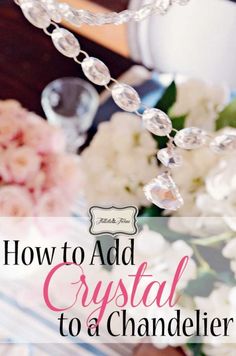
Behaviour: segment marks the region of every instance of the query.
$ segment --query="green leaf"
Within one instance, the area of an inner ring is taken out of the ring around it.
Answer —
[[[144,208],[139,212],[139,216],[142,217],[157,217],[161,216],[162,210],[153,204],[153,205],[149,206],[151,207]]]
[[[159,100],[155,106],[157,108],[165,112],[166,113],[168,113],[169,110],[173,105],[176,101],[177,95],[177,90],[175,82],[173,81],[167,88],[164,93],[160,100]]]
[[[220,130],[220,129],[228,126],[236,128],[236,99],[234,99],[219,115],[216,121],[216,130]]]
[[[201,343],[195,343],[189,342],[188,344],[187,342],[187,347],[188,347],[190,351],[192,351],[193,356],[206,356],[202,351],[203,344]]]
[[[188,284],[185,290],[185,293],[190,296],[193,297],[197,296],[202,297],[208,297],[212,291],[217,280],[217,278],[216,274],[210,271],[205,271],[207,272],[200,272],[198,276],[195,280],[191,280]]]
[[[153,136],[157,143],[158,149],[161,149],[166,147],[168,140],[169,139],[165,136],[154,136],[153,134]]]
[[[217,277],[219,281],[224,283],[230,286],[235,286],[235,281],[236,283],[234,274],[231,270],[229,271],[224,271],[219,273],[218,271]]]
[[[182,115],[184,116],[172,117],[171,118],[172,124],[174,129],[179,130],[183,129],[185,127],[186,115]]]

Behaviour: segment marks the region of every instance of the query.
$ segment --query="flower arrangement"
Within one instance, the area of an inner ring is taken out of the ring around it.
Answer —
[[[194,235],[195,230],[192,230],[192,234],[185,235],[168,229],[168,218],[163,218],[155,219],[154,218],[140,218],[139,222],[144,227],[136,238],[135,253],[137,263],[144,260],[148,261],[148,273],[160,279],[164,276],[167,280],[171,281],[173,277],[173,270],[180,259],[184,256],[189,256],[189,263],[184,273],[184,278],[178,286],[176,293],[179,297],[179,301],[175,308],[166,307],[159,309],[155,305],[149,310],[149,319],[162,316],[166,321],[175,316],[176,309],[180,310],[183,317],[193,318],[196,309],[207,314],[208,320],[219,317],[230,318],[236,313],[236,305],[235,301],[236,291],[236,282],[235,278],[236,272],[235,261],[236,241],[235,234],[228,235],[228,240],[222,245],[222,241],[216,237],[196,238]],[[161,336],[151,335],[151,341],[160,350],[164,349],[168,346],[181,346],[187,355],[196,356],[211,356],[234,355],[236,350],[235,341],[235,326],[233,326],[229,335],[228,339],[218,338],[217,342],[213,336],[206,335],[199,337],[180,336],[177,334],[170,337],[167,335]],[[144,310],[135,311],[137,318],[144,316]],[[199,218],[191,218],[192,225],[199,223]],[[217,222],[217,218],[213,218],[212,223]],[[204,328],[202,323],[201,328],[202,336]],[[226,263],[229,258],[230,266]],[[202,256],[204,253],[207,258]]]
[[[0,216],[18,217],[37,216],[69,216],[76,196],[80,188],[80,173],[78,159],[75,155],[70,155],[65,152],[65,142],[64,137],[60,129],[49,125],[45,120],[21,107],[19,103],[13,100],[8,100],[4,101],[0,101]]]
[[[133,114],[117,113],[112,116],[111,120],[100,124],[97,132],[90,146],[83,151],[82,156],[82,164],[85,175],[85,194],[89,205],[96,205],[109,206],[112,204],[118,206],[128,205],[143,206],[149,205],[143,193],[143,187],[156,173],[156,160],[155,156],[156,142],[150,133],[142,128],[139,118]]]
[[[86,193],[89,203],[122,205],[133,204],[139,207],[140,213],[139,224],[144,227],[136,239],[136,258],[141,261],[145,258],[152,274],[172,276],[172,268],[183,254],[190,256],[190,263],[183,282],[178,293],[182,295],[180,309],[189,316],[194,309],[200,309],[208,312],[209,316],[216,316],[220,313],[226,317],[234,315],[236,311],[235,297],[236,292],[236,159],[233,153],[219,150],[218,154],[212,152],[207,148],[191,151],[178,150],[183,158],[183,167],[173,170],[173,179],[180,188],[185,204],[182,208],[171,214],[162,211],[145,200],[141,188],[151,177],[164,169],[154,157],[156,147],[163,148],[167,144],[164,137],[153,137],[143,129],[138,118],[129,114],[117,113],[112,117],[110,122],[102,124],[91,144],[82,155],[83,166],[88,179],[89,189]],[[173,82],[166,90],[156,106],[165,112],[171,117],[174,128],[179,129],[190,126],[196,126],[208,130],[214,135],[219,132],[236,134],[236,99],[232,99],[228,89],[223,86],[215,86],[200,80],[191,79],[179,84]],[[169,345],[183,347],[187,354],[198,356],[209,356],[236,355],[235,339],[229,339],[229,343],[219,339],[216,346],[208,337],[198,340],[167,338],[162,344],[154,336],[151,341],[160,349]],[[167,307],[163,312],[168,320],[171,312]],[[152,309],[150,318],[156,313]]]

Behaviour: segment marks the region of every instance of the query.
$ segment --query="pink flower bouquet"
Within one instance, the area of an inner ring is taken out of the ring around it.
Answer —
[[[78,157],[65,152],[65,141],[62,131],[58,128],[50,125],[40,117],[33,113],[26,111],[18,102],[12,100],[0,101],[0,216],[18,217],[35,216],[69,216],[81,187],[81,176],[79,166]]]

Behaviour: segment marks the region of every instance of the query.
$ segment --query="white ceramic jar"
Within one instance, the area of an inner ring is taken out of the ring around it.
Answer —
[[[229,0],[190,0],[189,4],[185,6],[174,5],[166,16],[154,15],[142,22],[138,23],[133,22],[129,24],[129,30],[130,46],[132,55],[135,60],[141,61],[148,67],[155,68],[161,72],[176,73],[202,78],[216,82],[224,82],[234,88],[236,88],[236,43],[235,39],[236,29],[236,2]],[[132,0],[130,4],[130,8],[139,8],[146,0]]]

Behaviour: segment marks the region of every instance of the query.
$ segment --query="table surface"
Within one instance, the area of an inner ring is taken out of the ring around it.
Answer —
[[[83,26],[75,26],[69,23],[64,23],[64,25],[75,31],[77,33],[88,38],[97,43],[123,56],[130,58],[130,49],[128,37],[128,27],[127,23],[121,24],[119,26],[112,24],[108,24],[101,26],[96,26],[96,27],[83,24]],[[108,13],[112,11],[120,11],[125,8],[125,3],[129,2],[125,0],[124,1],[120,0],[116,1],[108,0],[97,0],[93,1],[83,0],[66,0],[66,2],[75,8],[87,10],[91,11],[94,13]]]
[[[72,76],[84,77],[79,65],[72,60],[61,55],[54,47],[50,39],[43,31],[32,26],[23,16],[19,8],[12,1],[6,0],[0,0],[0,11],[1,15],[0,28],[0,43],[1,47],[0,54],[0,99],[6,99],[13,98],[20,101],[25,107],[39,114],[43,115],[40,100],[42,90],[49,82],[59,77]],[[113,77],[116,78],[129,68],[133,64],[130,60],[119,55],[81,36],[78,36],[82,48],[94,57],[97,57],[106,63],[110,69]],[[97,90],[102,90],[98,86]]]

